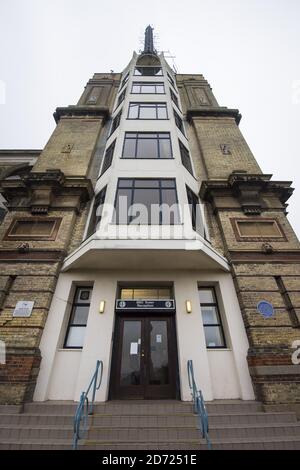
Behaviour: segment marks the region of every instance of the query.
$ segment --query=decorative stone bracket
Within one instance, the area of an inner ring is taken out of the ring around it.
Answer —
[[[244,213],[248,215],[259,215],[264,209],[263,193],[268,192],[276,193],[283,205],[293,193],[293,188],[291,188],[291,182],[276,182],[270,181],[272,175],[264,174],[251,174],[241,171],[231,173],[227,180],[213,180],[203,181],[200,190],[200,195],[201,199],[211,202],[217,211],[216,199],[226,196],[231,196],[238,200]]]
[[[239,124],[242,117],[238,109],[232,109],[225,107],[190,107],[187,111],[186,117],[188,122],[191,122],[194,118],[203,117],[229,117],[235,119],[237,125]]]
[[[47,169],[46,172],[32,172],[24,176],[19,180],[4,180],[0,182],[0,191],[7,202],[7,207],[11,210],[19,210],[20,208],[30,210],[32,214],[47,214],[50,208],[56,209],[75,210],[79,211],[81,204],[91,199],[93,195],[93,189],[91,181],[85,177],[71,176],[66,177],[60,170],[54,169]]]
[[[80,106],[76,106],[58,107],[53,115],[56,123],[63,117],[72,117],[89,118],[87,117],[94,118],[101,118],[105,120],[109,118],[110,113],[109,112],[109,108],[106,106]]]

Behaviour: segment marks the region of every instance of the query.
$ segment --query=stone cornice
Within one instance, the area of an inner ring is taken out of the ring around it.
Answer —
[[[102,119],[107,120],[110,114],[108,106],[102,106],[88,105],[86,106],[78,106],[58,107],[53,115],[57,124],[62,117],[79,117],[83,118],[90,117]]]
[[[8,202],[8,207],[10,210],[19,206],[18,201],[21,197],[23,199],[22,208],[31,208],[31,213],[47,213],[51,207],[57,207],[56,197],[70,196],[68,204],[64,205],[65,209],[80,210],[80,204],[90,200],[93,196],[94,192],[91,180],[87,178],[78,176],[66,176],[60,170],[50,169],[45,172],[32,172],[24,176],[19,180],[2,180],[0,183],[0,191]]]
[[[260,214],[264,208],[264,203],[262,199],[262,195],[267,192],[272,192],[276,194],[283,205],[293,193],[293,188],[291,188],[291,182],[277,181],[270,181],[272,175],[268,174],[251,174],[244,172],[235,172],[228,176],[228,180],[209,180],[203,181],[200,190],[200,195],[201,199],[211,202],[214,204],[215,198],[219,198],[222,196],[231,196],[238,199],[244,212],[247,214]]]
[[[237,125],[239,124],[242,116],[237,109],[232,109],[225,107],[212,107],[214,106],[206,107],[189,107],[186,113],[187,121],[190,122],[195,119],[205,117],[220,117],[218,118],[227,117],[234,118]]]

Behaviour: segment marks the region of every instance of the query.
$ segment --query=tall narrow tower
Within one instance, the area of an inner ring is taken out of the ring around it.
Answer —
[[[1,367],[0,400],[5,403],[22,403],[33,400],[78,400],[98,359],[104,362],[103,383],[96,400],[169,398],[190,401],[187,361],[192,359],[196,378],[206,400],[223,399],[260,400],[267,406],[300,408],[300,366],[292,362],[293,342],[300,339],[300,254],[299,243],[286,217],[286,202],[292,193],[290,182],[272,180],[271,175],[263,174],[239,129],[241,116],[238,110],[219,106],[209,84],[202,75],[176,74],[154,47],[152,27],[147,26],[144,48],[140,54],[134,53],[127,67],[119,74],[96,73],[88,83],[77,105],[58,108],[54,115],[57,127],[42,152],[31,157],[31,163],[2,173],[1,190],[7,202],[7,213],[0,228],[2,273],[2,307],[0,336],[7,344],[7,364]],[[33,302],[27,316],[18,314],[17,302]]]

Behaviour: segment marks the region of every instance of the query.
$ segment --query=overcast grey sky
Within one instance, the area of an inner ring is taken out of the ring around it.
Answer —
[[[110,2],[101,0],[0,0],[0,38],[1,42],[0,63],[0,149],[43,148],[54,128],[53,112],[57,106],[75,104],[89,78],[96,72],[122,71],[130,59],[133,50],[140,50],[145,25],[154,25],[158,50],[169,50],[176,56],[175,61],[179,73],[202,73],[210,83],[220,105],[239,108],[243,116],[240,127],[262,170],[280,180],[293,180],[296,190],[289,205],[289,219],[300,236],[300,177],[299,150],[300,98],[300,0],[191,0],[187,1],[167,0],[115,0]],[[5,101],[3,104],[3,88],[5,84]]]

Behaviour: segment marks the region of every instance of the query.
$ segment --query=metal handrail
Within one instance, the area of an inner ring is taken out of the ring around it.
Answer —
[[[205,404],[202,393],[200,389],[198,390],[195,380],[194,376],[193,365],[193,361],[188,359],[187,365],[189,386],[191,390],[191,393],[193,401],[193,405],[194,413],[197,414],[199,426],[202,432],[202,437],[206,439],[207,444],[209,451],[212,448],[208,432],[209,432],[208,414],[206,409]]]
[[[88,387],[86,391],[81,393],[80,401],[76,410],[74,418],[73,433],[73,450],[77,449],[77,444],[80,439],[84,438],[87,428],[88,420],[88,416],[93,414],[93,408],[95,397],[96,391],[100,388],[102,380],[103,372],[103,361],[97,360],[96,364],[96,368],[92,378]],[[89,404],[88,395],[91,389],[92,387],[92,398]],[[99,377],[99,383],[98,380],[98,375]]]

